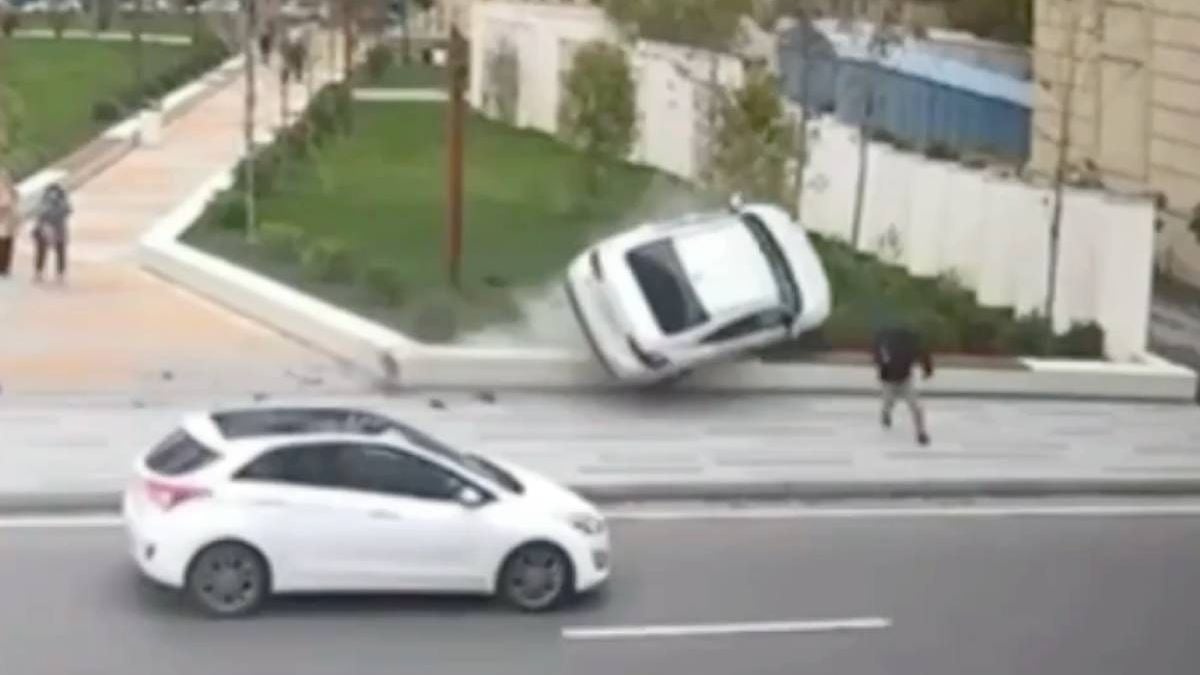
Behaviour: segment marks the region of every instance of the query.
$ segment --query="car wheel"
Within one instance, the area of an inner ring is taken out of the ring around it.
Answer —
[[[522,546],[508,556],[501,570],[498,591],[502,598],[511,605],[523,611],[530,612],[546,611],[557,606],[570,595],[573,588],[573,570],[569,559],[565,553],[557,547],[546,543],[534,543]]]
[[[189,567],[186,582],[186,593],[194,604],[203,612],[213,617],[228,618],[252,614],[260,608],[269,593],[270,575],[268,566],[262,555],[252,547],[238,542],[219,542],[206,547],[196,555]]]

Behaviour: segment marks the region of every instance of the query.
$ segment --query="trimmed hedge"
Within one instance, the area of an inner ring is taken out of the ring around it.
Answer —
[[[307,273],[317,280],[328,282],[343,282],[352,280],[354,276],[355,264],[349,249],[343,242],[334,239],[324,238],[312,243],[305,248],[301,255],[301,264]]]
[[[389,306],[398,306],[404,302],[406,295],[406,284],[403,272],[394,266],[376,263],[368,267],[364,273],[362,281],[369,291]]]
[[[107,124],[119,119],[128,113],[198,78],[224,61],[231,54],[223,42],[210,32],[204,32],[192,47],[192,55],[175,66],[144,81],[140,87],[135,86],[119,92],[110,99],[100,101],[93,105],[92,118],[96,123]]]

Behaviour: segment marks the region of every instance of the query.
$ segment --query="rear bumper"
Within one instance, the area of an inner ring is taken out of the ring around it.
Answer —
[[[143,575],[162,585],[174,588],[182,588],[185,582],[186,568],[192,552],[174,537],[162,522],[160,515],[151,513],[144,507],[139,509],[133,502],[133,498],[127,493],[124,497],[122,509],[129,553]]]

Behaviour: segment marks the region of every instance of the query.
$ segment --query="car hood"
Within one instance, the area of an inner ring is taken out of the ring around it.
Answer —
[[[513,463],[489,457],[489,460],[513,476],[525,488],[521,497],[531,505],[564,516],[584,513],[598,515],[597,509],[579,495],[538,473]]]

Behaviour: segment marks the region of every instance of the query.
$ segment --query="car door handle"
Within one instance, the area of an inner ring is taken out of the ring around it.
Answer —
[[[402,519],[400,515],[392,511],[380,509],[369,511],[370,517],[378,519],[390,519],[395,520]]]

